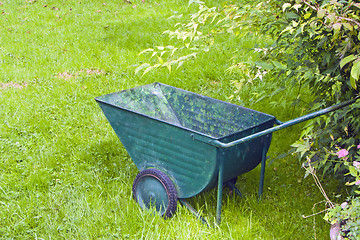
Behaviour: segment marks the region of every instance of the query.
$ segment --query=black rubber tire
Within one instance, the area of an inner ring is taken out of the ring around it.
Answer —
[[[148,208],[150,207],[143,203],[142,204],[139,202],[138,189],[139,181],[141,186],[142,182],[146,180],[146,178],[153,178],[160,182],[162,186],[165,190],[168,203],[167,202],[167,207],[164,213],[160,213],[165,219],[168,218],[172,217],[175,212],[176,212],[177,206],[177,192],[175,186],[169,176],[160,170],[159,169],[151,168],[152,169],[147,169],[139,172],[134,181],[133,184],[132,190],[134,199],[139,203],[142,208],[145,208],[150,209]],[[143,187],[139,187],[140,190]],[[154,203],[157,205],[160,203]],[[143,195],[142,193],[139,194]]]

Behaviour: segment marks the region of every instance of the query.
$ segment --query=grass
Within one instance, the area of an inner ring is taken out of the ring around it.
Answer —
[[[260,36],[249,34],[242,39],[228,38],[216,46],[220,50],[201,55],[195,60],[170,74],[165,69],[149,73],[144,78],[134,74],[135,66],[143,61],[137,54],[142,50],[150,47],[167,44],[168,38],[160,33],[174,25],[175,19],[167,20],[175,11],[187,14],[195,9],[187,6],[187,0],[149,1],[134,1],[132,5],[122,1],[33,1],[2,1],[0,21],[0,187],[0,238],[7,239],[240,239],[328,239],[329,225],[323,221],[321,215],[303,220],[302,215],[312,215],[314,204],[324,199],[310,178],[303,179],[304,172],[300,167],[298,160],[291,156],[276,161],[267,167],[264,198],[259,203],[256,198],[259,168],[240,177],[237,184],[247,198],[241,199],[225,192],[223,200],[222,225],[208,228],[199,221],[185,208],[180,205],[175,216],[167,221],[141,210],[132,198],[131,185],[138,171],[95,102],[93,97],[157,81],[234,103],[241,103],[254,109],[274,115],[281,120],[288,120],[302,114],[303,108],[294,108],[289,105],[270,107],[268,98],[252,105],[253,93],[273,89],[267,82],[259,82],[244,87],[239,100],[229,99],[234,90],[231,81],[235,77],[225,73],[229,65],[234,46],[238,46],[245,60],[252,53],[246,50],[265,40]],[[299,137],[301,124],[274,134],[269,155],[275,156],[289,149],[291,144]],[[189,200],[210,223],[214,222],[216,203],[216,190],[209,190]],[[338,195],[337,183],[326,179],[326,189],[331,196]],[[293,99],[294,89],[270,100],[275,102],[279,99]],[[212,1],[207,4],[214,6],[223,2]],[[315,210],[323,210],[322,205]]]

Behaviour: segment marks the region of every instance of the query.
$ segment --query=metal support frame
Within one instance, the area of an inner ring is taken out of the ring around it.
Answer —
[[[259,185],[258,196],[258,200],[260,201],[262,197],[264,184],[265,173],[266,165],[266,161],[267,147],[265,147],[269,145],[268,143],[271,141],[271,135],[268,135],[264,137],[263,149],[262,153],[261,166],[260,180]]]
[[[264,146],[263,148],[262,154],[261,167],[260,180],[259,185],[258,196],[258,200],[261,200],[263,192],[264,180],[265,175],[266,161],[266,152],[267,152]]]
[[[234,185],[236,184],[234,184],[230,181],[225,183],[228,187],[234,191],[235,191],[235,194],[239,196],[241,198],[243,198],[243,196],[239,189]]]
[[[220,224],[221,220],[221,215],[222,199],[223,181],[223,174],[224,160],[222,159],[220,159],[219,164],[218,185],[217,196],[217,202],[216,219],[218,224]]]
[[[184,199],[178,199],[181,203],[183,205],[191,212],[199,219],[205,224],[209,226],[209,225],[205,219],[189,204],[191,203],[189,203]]]
[[[218,187],[217,204],[217,212],[216,219],[218,224],[220,224],[221,220],[221,213],[222,195],[222,191],[224,186],[223,184],[219,184],[224,180],[220,180],[218,183]],[[208,226],[209,226],[208,222],[194,209],[187,200],[179,198],[180,203],[184,206],[200,220],[205,224]],[[225,185],[235,191],[235,194],[242,198],[243,196],[238,188],[230,181],[228,182],[226,182]],[[219,172],[219,176],[223,175],[224,174],[220,174],[220,170]]]

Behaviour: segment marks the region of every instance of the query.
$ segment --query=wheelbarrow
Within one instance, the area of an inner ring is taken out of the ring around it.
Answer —
[[[263,191],[266,157],[271,141],[272,133],[279,130],[335,110],[355,102],[355,99],[282,123],[273,116],[246,108],[159,83],[153,83],[95,98],[107,119],[135,164],[139,170],[132,187],[133,196],[143,209],[154,209],[167,219],[175,213],[178,200],[195,214],[201,218],[186,200],[204,191],[217,186],[217,202],[216,219],[220,224],[221,216],[221,204],[223,187],[225,183],[234,188],[236,192],[241,194],[234,186],[237,177],[252,170],[261,163],[260,180],[258,194],[260,199]]]

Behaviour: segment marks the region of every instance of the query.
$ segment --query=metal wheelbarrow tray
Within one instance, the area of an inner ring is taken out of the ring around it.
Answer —
[[[220,223],[222,190],[224,182],[232,186],[236,177],[253,169],[262,162],[259,189],[259,196],[261,196],[263,187],[265,168],[266,154],[270,145],[272,132],[318,116],[355,102],[351,100],[341,105],[326,109],[283,123],[279,121],[273,116],[225,102],[159,83],[154,83],[95,98],[107,119],[140,172],[134,180],[133,189],[134,197],[142,208],[148,208],[155,207],[158,212],[165,217],[170,217],[176,210],[177,200],[179,200],[192,211],[197,214],[185,200],[217,185],[218,190],[217,199],[217,221]],[[275,123],[280,126],[273,127]]]

